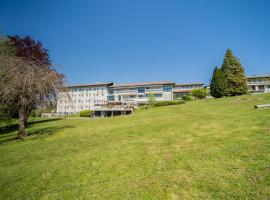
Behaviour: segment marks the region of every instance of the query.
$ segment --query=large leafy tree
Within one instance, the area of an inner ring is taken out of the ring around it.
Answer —
[[[210,88],[210,92],[211,96],[216,97],[214,98],[219,98],[225,95],[226,87],[226,82],[225,77],[221,69],[220,69],[216,66],[214,69],[211,81]]]
[[[223,63],[221,69],[224,74],[226,81],[226,86],[225,95],[229,96],[233,96],[246,94],[248,90],[247,85],[247,80],[245,74],[244,69],[239,60],[239,59],[234,56],[231,50],[232,49],[228,49],[225,55]]]
[[[64,76],[60,73],[53,67],[49,58],[48,51],[44,49],[41,43],[28,36],[23,38],[16,36],[7,38],[0,47],[4,47],[0,49],[0,105],[6,108],[11,108],[18,111],[19,123],[18,137],[22,138],[26,135],[25,126],[28,117],[31,110],[40,106],[48,101],[50,95],[62,87]]]

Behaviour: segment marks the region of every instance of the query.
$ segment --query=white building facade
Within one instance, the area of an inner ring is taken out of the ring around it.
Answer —
[[[156,82],[138,83],[124,84],[114,85],[110,87],[110,91],[108,97],[108,102],[121,102],[127,104],[131,104],[136,106],[147,103],[150,94],[154,95],[156,101],[168,101],[173,100],[173,88],[175,84],[174,82],[164,81],[162,82]]]
[[[202,83],[190,83],[188,84],[175,84],[174,88],[173,89],[174,100],[175,99],[181,98],[182,96],[190,94],[190,92],[194,89],[204,88],[204,84]]]
[[[247,77],[248,92],[249,91],[251,93],[263,93],[270,92],[270,75],[266,75],[264,76],[253,76]]]
[[[97,105],[106,104],[107,101],[108,91],[109,86],[113,85],[113,83],[103,83],[101,84],[97,84],[79,85],[75,85],[66,87],[66,91],[60,92],[59,93],[57,99],[57,113],[62,114],[76,114],[83,110],[91,110]]]
[[[160,82],[154,82],[136,83],[124,84],[104,83],[91,84],[81,85],[83,84],[77,85],[68,86],[64,92],[59,92],[57,99],[57,113],[62,114],[76,114],[83,110],[91,110],[100,109],[102,105],[115,104],[122,104],[136,106],[147,103],[149,98],[150,94],[154,95],[156,101],[168,101],[180,98],[184,95],[188,94],[194,89],[203,88],[205,87],[203,83],[177,84],[173,82],[167,81],[162,81]],[[248,89],[250,93],[257,93],[270,92],[270,74],[265,76],[253,76],[247,77],[247,81]]]

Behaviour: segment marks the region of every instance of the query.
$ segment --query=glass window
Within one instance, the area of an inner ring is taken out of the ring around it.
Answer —
[[[115,99],[114,95],[106,97],[108,98],[108,101],[114,101]]]
[[[162,94],[155,94],[155,98],[161,98],[162,96]]]
[[[114,89],[112,88],[108,88],[108,92],[109,94],[113,94],[114,93]]]
[[[172,91],[172,86],[170,85],[164,85],[163,88],[164,93],[165,92],[169,92]]]
[[[145,88],[143,87],[139,87],[138,89],[138,93],[145,93]]]

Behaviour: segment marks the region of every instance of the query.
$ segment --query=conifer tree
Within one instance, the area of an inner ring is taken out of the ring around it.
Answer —
[[[242,66],[238,58],[235,57],[232,52],[231,49],[228,49],[225,55],[222,67],[221,68],[221,69],[224,74],[226,81],[226,86],[225,95],[227,96],[231,96],[242,95],[247,93],[247,80],[244,72],[244,68]]]
[[[211,81],[210,88],[210,92],[211,96],[216,97],[214,98],[219,98],[225,95],[226,87],[226,82],[225,77],[222,71],[217,66],[214,68],[213,75]]]

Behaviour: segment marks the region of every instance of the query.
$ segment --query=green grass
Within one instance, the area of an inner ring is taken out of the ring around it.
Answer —
[[[198,100],[179,105],[156,108],[138,112],[131,116],[127,116],[93,120],[68,119],[34,122],[29,125],[27,129],[30,135],[24,141],[10,140],[16,133],[13,126],[6,129],[1,129],[0,140],[0,199],[174,199],[269,199],[270,195],[270,109],[254,109],[254,105],[260,103],[270,103],[270,94],[218,99]]]

